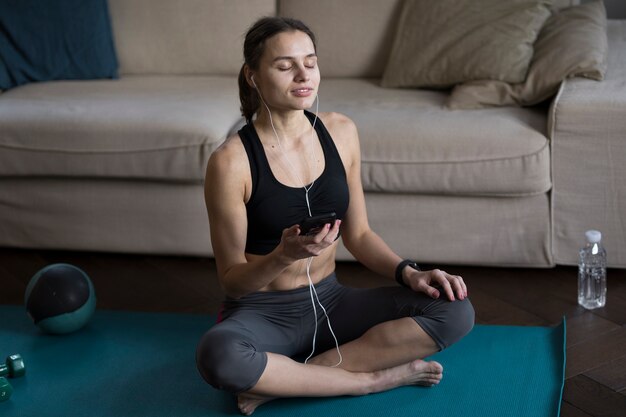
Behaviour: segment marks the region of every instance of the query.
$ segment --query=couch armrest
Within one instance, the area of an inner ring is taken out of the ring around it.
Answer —
[[[603,232],[603,239],[607,248],[609,266],[626,267],[626,64],[626,20],[608,20],[609,57],[605,80],[601,82],[580,78],[569,79],[564,82],[551,108],[552,171],[553,181],[552,199],[553,211],[553,247],[555,263],[563,264],[577,264],[578,249],[584,244],[584,231],[593,228]]]

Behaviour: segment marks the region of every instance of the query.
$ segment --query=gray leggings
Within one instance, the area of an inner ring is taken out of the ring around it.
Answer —
[[[198,346],[196,354],[197,367],[205,380],[214,387],[236,393],[247,391],[257,383],[265,368],[267,361],[267,352],[277,353],[302,361],[311,352],[315,323],[314,314],[308,287],[301,287],[293,290],[276,292],[255,292],[239,299],[227,299],[223,305],[222,320],[205,333]],[[404,317],[412,317],[437,344],[441,350],[458,341],[472,329],[474,322],[474,310],[469,300],[449,302],[442,293],[440,299],[434,300],[427,296],[399,286],[364,289],[349,288],[339,284],[334,273],[315,286],[318,295],[329,316],[332,327],[340,345],[360,337],[370,328],[380,323]],[[316,352],[321,353],[335,347],[335,343],[322,310],[317,306],[318,323]]]

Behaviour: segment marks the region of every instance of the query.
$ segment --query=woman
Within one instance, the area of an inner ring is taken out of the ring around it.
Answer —
[[[442,365],[421,360],[461,339],[473,327],[474,315],[463,279],[440,270],[420,271],[412,261],[403,261],[369,228],[360,173],[360,153],[357,129],[350,119],[337,113],[314,114],[304,110],[315,104],[320,81],[314,34],[302,22],[285,18],[262,18],[251,27],[244,42],[244,63],[239,78],[240,98],[247,125],[212,154],[207,167],[205,195],[219,280],[226,294],[221,321],[207,332],[197,348],[197,365],[204,379],[215,387],[237,393],[240,412],[249,415],[262,403],[276,397],[360,395],[412,384],[434,386],[442,379]],[[401,286],[372,289],[354,289],[341,286],[335,278],[335,257],[340,231],[343,243],[355,258],[377,273],[397,279]],[[301,223],[305,218],[329,212],[336,212],[337,219],[308,234],[302,234]]]

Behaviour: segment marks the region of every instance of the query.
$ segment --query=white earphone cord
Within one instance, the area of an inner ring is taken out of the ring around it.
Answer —
[[[310,266],[314,257],[309,257],[307,260],[307,275],[309,282],[309,290],[313,307],[315,319],[315,327],[312,345],[313,343],[312,351],[309,355],[304,361],[305,365],[313,355],[315,351],[316,340],[317,332],[317,312],[313,298],[314,293],[318,304],[322,309],[327,320],[328,327],[334,340],[336,345],[336,349],[339,357],[339,361],[331,367],[336,367],[340,365],[343,359],[339,346],[337,338],[333,330],[330,319],[325,308],[319,299],[318,295],[312,282],[310,275]]]
[[[298,174],[297,171],[287,156],[281,141],[273,124],[273,119],[269,108],[263,99],[257,87],[257,91],[261,100],[268,112],[271,126],[273,131],[282,154],[283,154],[284,158],[289,165],[291,169],[291,173],[295,176],[297,180],[302,186],[305,191],[305,197],[307,205],[308,212],[310,217],[312,217],[312,213],[310,205],[309,196],[309,191],[313,186],[315,182],[315,178],[307,187],[304,183]],[[314,130],[317,119],[317,114],[319,110],[319,98],[316,93],[316,112],[314,121],[312,125],[312,129]],[[314,160],[317,160],[317,157],[315,153],[315,146],[313,149],[313,154]]]
[[[321,307],[327,320],[328,327],[335,342],[339,360],[333,367],[339,366],[343,360],[341,352],[339,347],[338,340],[332,328],[331,322],[326,310],[320,300],[311,278],[310,269],[313,260],[313,256],[307,259],[306,271],[309,284],[309,289],[315,320],[315,326],[312,344],[312,351],[304,361],[305,365],[314,354],[316,346],[316,339],[318,327],[317,309],[314,301],[317,300],[317,304]],[[281,151],[285,159],[289,165],[294,175],[305,191],[305,197],[309,216],[312,216],[312,213],[309,198],[309,190],[314,186],[315,180],[307,187],[297,173],[297,171],[287,156],[273,123],[271,112],[257,87],[257,91],[262,102],[268,112],[271,126]],[[312,126],[313,132],[317,121],[319,109],[319,95],[316,93],[316,111],[314,120]],[[313,147],[314,157],[316,161],[315,148]],[[252,81],[256,88],[256,83]]]

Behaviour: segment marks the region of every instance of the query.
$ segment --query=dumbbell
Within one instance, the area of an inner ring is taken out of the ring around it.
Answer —
[[[5,364],[0,364],[0,377],[12,377],[10,378],[20,377],[24,375],[26,370],[24,362],[20,354],[15,354],[10,356],[5,360]]]
[[[12,377],[20,377],[24,375],[26,370],[23,359],[19,354],[9,356],[6,360],[4,364],[0,364],[0,402],[8,400],[13,392],[13,389],[11,385],[5,377],[5,376]]]
[[[0,403],[9,399],[13,391],[13,389],[11,385],[5,377],[0,377]]]

